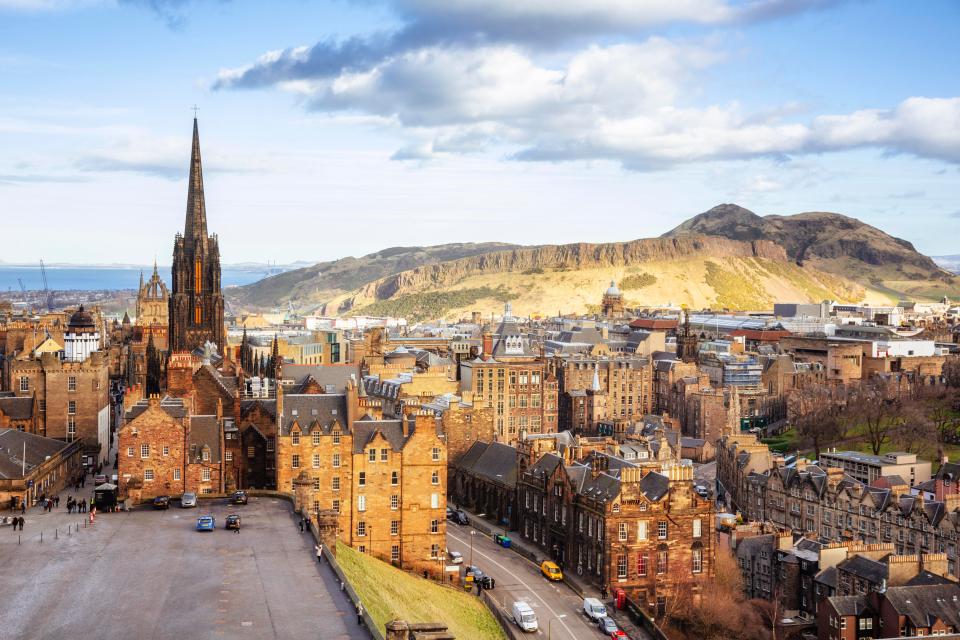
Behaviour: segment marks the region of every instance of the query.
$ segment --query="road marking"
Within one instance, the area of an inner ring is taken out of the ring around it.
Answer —
[[[490,562],[499,567],[522,585],[529,590],[531,594],[542,602],[544,606],[573,639],[578,638],[563,620],[565,619],[556,617],[560,615],[537,593],[518,576],[488,555],[474,548],[473,553],[480,555],[482,557],[487,558]],[[469,545],[470,543],[452,534],[448,528],[447,534],[462,544]]]

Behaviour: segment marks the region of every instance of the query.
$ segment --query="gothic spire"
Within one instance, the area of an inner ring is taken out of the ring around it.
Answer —
[[[189,176],[188,197],[186,213],[184,237],[188,241],[197,239],[206,241],[207,235],[207,226],[199,139],[198,122],[195,116],[193,124],[193,136]]]

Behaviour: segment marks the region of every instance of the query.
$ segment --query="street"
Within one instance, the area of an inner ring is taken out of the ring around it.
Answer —
[[[473,564],[496,580],[495,589],[488,593],[508,611],[514,601],[521,600],[527,602],[533,609],[537,617],[539,629],[536,633],[526,634],[530,637],[548,638],[548,624],[550,628],[550,640],[583,640],[603,637],[597,626],[589,622],[582,611],[582,599],[563,583],[552,583],[542,576],[538,566],[514,552],[499,546],[486,536],[478,532],[473,537]],[[447,545],[450,550],[462,553],[465,565],[471,563],[471,525],[461,526],[447,522]],[[558,619],[562,614],[567,617]]]

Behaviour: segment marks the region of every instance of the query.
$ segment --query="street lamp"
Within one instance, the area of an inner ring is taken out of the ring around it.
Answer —
[[[473,544],[474,536],[476,535],[476,531],[471,529],[470,534],[470,566],[473,566]]]
[[[547,640],[550,640],[551,636],[551,629],[553,620],[559,620],[567,617],[567,614],[564,614],[557,616],[548,620],[548,633]]]

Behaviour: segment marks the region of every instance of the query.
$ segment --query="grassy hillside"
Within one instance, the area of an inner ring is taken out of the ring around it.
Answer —
[[[502,312],[504,300],[510,299],[514,312],[522,315],[545,316],[561,313],[584,313],[596,310],[603,294],[612,280],[620,284],[627,306],[653,306],[686,304],[694,308],[710,307],[716,309],[753,310],[770,308],[773,302],[782,300],[818,302],[827,298],[847,301],[860,300],[866,293],[864,289],[841,278],[788,262],[742,257],[690,257],[685,259],[646,262],[641,265],[587,269],[563,269],[483,274],[466,277],[456,284],[441,291],[421,291],[379,301],[355,296],[353,312],[363,314],[412,308],[416,318],[440,318],[457,319],[477,310],[485,314]]]
[[[342,543],[337,544],[337,560],[357,592],[365,608],[382,631],[388,621],[399,618],[409,622],[441,622],[447,624],[450,632],[457,638],[484,640],[504,640],[505,636],[494,617],[478,598],[456,589],[446,587],[395,568],[370,556],[358,552]]]

